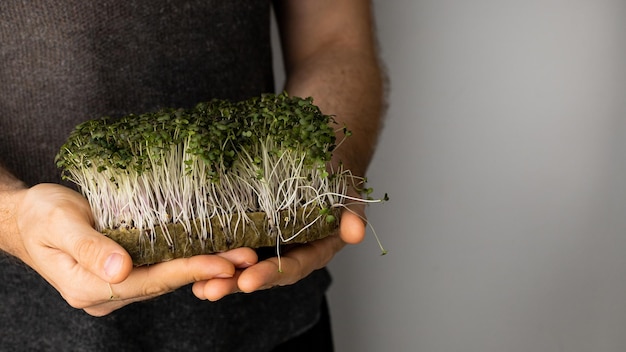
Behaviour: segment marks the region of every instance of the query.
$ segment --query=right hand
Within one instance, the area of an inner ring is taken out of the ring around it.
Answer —
[[[118,244],[94,230],[91,210],[85,198],[71,189],[56,184],[42,184],[17,192],[16,224],[21,245],[16,247],[13,254],[35,270],[55,288],[72,307],[82,309],[93,316],[102,316],[133,302],[149,299],[172,291],[184,285],[200,281],[230,278],[239,270],[256,263],[258,259],[255,252],[248,248],[241,248],[214,255],[202,255],[141,267],[133,267],[129,254]]]

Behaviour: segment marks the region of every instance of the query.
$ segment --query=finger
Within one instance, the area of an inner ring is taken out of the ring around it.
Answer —
[[[295,248],[282,256],[280,260],[276,257],[260,262],[243,271],[238,280],[238,286],[241,291],[246,292],[251,292],[276,286],[290,285],[309,275],[313,271],[324,267],[345,244],[339,236],[332,235],[323,239],[311,242],[307,244]]]
[[[106,309],[113,307],[117,308],[130,303],[144,300],[165,294],[183,286],[198,281],[204,281],[215,278],[231,278],[235,272],[235,266],[229,261],[216,255],[205,255],[179,259],[144,267],[135,268],[125,281],[120,283],[107,285],[107,282],[87,273],[73,285],[70,281],[61,286],[72,288],[63,295],[67,302],[74,307],[83,309],[100,307]],[[77,288],[77,283],[84,286]]]
[[[213,279],[194,283],[192,290],[195,296],[200,299],[205,300],[216,301],[230,294],[240,292],[237,281],[242,271],[237,271],[233,277],[228,279]]]
[[[365,227],[367,222],[365,212],[365,204],[356,202],[350,204],[342,210],[341,217],[339,234],[343,241],[350,244],[357,244],[364,240],[366,229]],[[351,190],[348,195],[356,198],[360,196],[355,190]]]
[[[56,231],[63,234],[55,237],[60,239],[59,243],[55,245],[74,259],[76,263],[98,277],[107,282],[114,283],[120,282],[127,278],[133,268],[131,256],[118,244],[107,237],[96,231],[84,222],[76,221],[67,221],[56,226]]]
[[[234,265],[229,261],[216,255],[208,255],[174,260],[169,262],[156,264],[153,266],[136,268],[126,281],[121,283],[108,285],[106,290],[101,290],[99,302],[82,308],[92,316],[102,316],[131,303],[144,300],[165,294],[190,283],[194,283],[192,289],[198,298],[216,300],[232,292],[236,292],[236,280],[230,279],[235,273]],[[203,288],[202,283],[209,283],[215,281],[220,282],[222,287],[217,290],[209,287],[207,296],[203,297]],[[216,296],[221,293],[221,297]]]
[[[258,262],[258,257],[256,251],[250,248],[243,247],[230,250],[225,252],[217,253],[216,255],[228,260],[237,268],[241,269],[246,268]]]
[[[53,278],[49,279],[70,305],[76,308],[84,308],[90,314],[99,316],[130,303],[143,300],[167,293],[187,284],[198,281],[205,281],[209,279],[232,277],[236,267],[245,268],[258,260],[256,254],[251,248],[241,248],[214,255],[197,256],[192,258],[180,259],[144,267],[136,268],[124,282],[117,285],[110,285],[114,290],[115,302],[109,302],[111,297],[106,291],[101,289],[101,279],[93,275],[75,262],[73,258],[58,250],[55,262],[67,268],[64,273],[73,272],[70,276],[65,275],[57,279]],[[235,292],[237,282],[231,284],[235,289],[228,289]],[[218,294],[209,294],[209,299],[214,297]],[[231,292],[225,292],[221,295],[225,295]]]
[[[150,298],[170,292],[185,285],[199,281],[204,281],[216,278],[231,278],[235,273],[235,266],[228,260],[216,255],[200,255],[189,258],[183,258],[144,267],[135,268],[126,280],[118,284],[112,285],[115,293],[121,300],[129,299],[138,300]]]
[[[360,205],[356,206],[352,206],[343,210],[341,215],[339,235],[344,242],[350,244],[357,244],[364,240],[366,232],[366,222],[363,211],[364,207],[365,206]]]
[[[236,282],[241,271],[237,271],[233,278],[223,279],[214,279],[203,281],[195,282],[191,290],[198,299],[216,301],[229,294],[240,292]],[[258,262],[258,257],[255,251],[249,248],[239,248],[225,252],[216,254],[232,262],[237,269],[244,269]]]

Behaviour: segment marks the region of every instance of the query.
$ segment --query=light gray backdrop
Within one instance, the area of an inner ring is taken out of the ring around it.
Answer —
[[[626,352],[626,57],[626,2],[622,0],[530,0],[522,1],[472,0],[435,0],[374,1],[381,48],[392,81],[388,119],[368,178],[379,196],[388,191],[392,201],[369,208],[369,217],[390,254],[382,258],[371,235],[361,245],[348,248],[330,264],[335,281],[330,294],[337,351],[343,352],[416,351],[434,352],[547,351],[588,352]]]

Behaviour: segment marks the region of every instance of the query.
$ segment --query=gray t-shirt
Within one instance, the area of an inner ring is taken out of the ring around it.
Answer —
[[[43,182],[60,182],[60,172],[54,164],[54,157],[73,127],[86,119],[150,111],[163,107],[189,107],[212,98],[243,99],[273,90],[273,81],[269,32],[269,2],[260,0],[239,1],[199,0],[107,0],[94,2],[77,0],[44,1],[1,0],[0,5],[0,162],[21,179],[31,185]],[[70,307],[46,281],[16,259],[0,253],[0,350],[101,351],[172,351],[265,351],[301,332],[316,321],[322,297],[331,280],[326,270],[318,271],[296,285],[250,294],[235,294],[215,303],[197,300],[188,286],[154,300],[130,305],[102,318],[95,318]]]

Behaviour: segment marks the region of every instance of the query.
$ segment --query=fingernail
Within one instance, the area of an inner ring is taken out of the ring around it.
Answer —
[[[122,255],[121,255],[117,253],[112,253],[107,259],[104,265],[104,270],[106,275],[110,278],[111,278],[117,275],[122,267],[123,259]]]
[[[215,278],[219,278],[223,279],[232,278],[233,276],[232,274],[226,273],[221,273],[216,275],[215,274]]]

